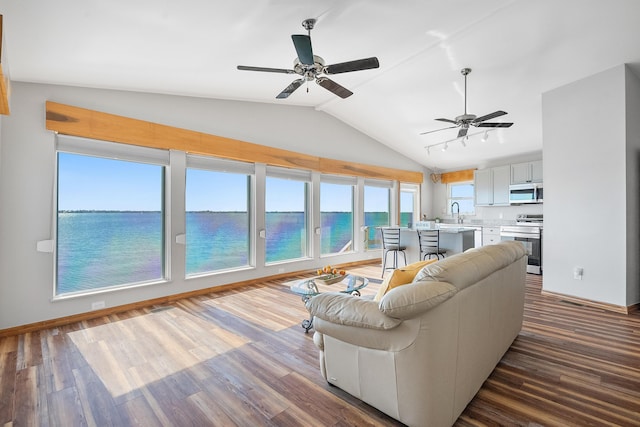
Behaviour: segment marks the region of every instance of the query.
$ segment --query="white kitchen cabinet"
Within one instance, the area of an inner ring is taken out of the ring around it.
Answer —
[[[474,177],[475,204],[479,206],[509,206],[509,194],[510,174],[511,170],[509,165],[480,170],[476,170]]]
[[[538,183],[543,181],[543,172],[542,161],[532,161],[534,162],[529,162],[514,164],[511,165],[511,184],[532,183]]]
[[[492,245],[497,243],[501,241],[500,232],[500,227],[482,227],[482,246]]]

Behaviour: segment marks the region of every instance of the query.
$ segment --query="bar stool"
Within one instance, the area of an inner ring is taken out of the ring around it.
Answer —
[[[405,265],[407,264],[406,259],[406,254],[404,251],[407,249],[405,245],[401,245],[400,240],[400,227],[381,227],[382,244],[383,248],[382,277],[384,277],[384,273],[386,269],[398,269],[398,253],[402,253]],[[386,264],[387,255],[389,252],[393,252],[393,267],[387,267]]]
[[[423,260],[428,256],[429,260],[434,254],[439,260],[441,255],[444,258],[447,251],[446,249],[441,249],[439,246],[439,230],[418,229],[417,231],[419,240],[420,254],[420,259]]]

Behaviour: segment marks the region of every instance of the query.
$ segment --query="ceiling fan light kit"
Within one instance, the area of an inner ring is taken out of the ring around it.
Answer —
[[[373,57],[340,63],[330,65],[326,65],[323,58],[314,54],[313,52],[310,34],[316,23],[316,19],[311,18],[303,21],[302,25],[307,31],[307,35],[291,35],[297,55],[292,69],[287,69],[247,66],[239,65],[237,70],[269,72],[288,74],[296,74],[302,77],[294,81],[275,97],[279,99],[286,99],[305,82],[315,80],[318,85],[344,99],[354,94],[350,91],[324,75],[329,75],[379,68],[379,62],[377,58]]]

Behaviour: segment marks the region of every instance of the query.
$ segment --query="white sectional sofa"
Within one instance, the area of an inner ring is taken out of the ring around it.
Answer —
[[[411,283],[393,288],[378,301],[336,293],[321,294],[308,301],[307,306],[314,317],[314,341],[319,349],[321,373],[327,381],[409,426],[449,426],[453,424],[480,388],[521,330],[523,318],[526,266],[526,252],[519,242],[502,242],[498,244],[470,250],[423,267]]]

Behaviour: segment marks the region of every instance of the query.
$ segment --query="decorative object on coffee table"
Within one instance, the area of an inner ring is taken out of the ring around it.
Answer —
[[[339,270],[328,265],[320,269],[315,272],[319,275],[314,279],[318,284],[325,285],[330,285],[342,281],[346,274],[346,270]]]

